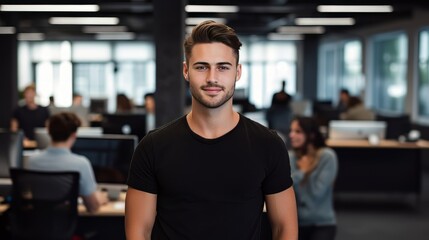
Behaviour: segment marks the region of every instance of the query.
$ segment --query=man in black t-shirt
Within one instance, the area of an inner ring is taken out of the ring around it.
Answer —
[[[183,66],[183,74],[189,86],[192,97],[192,108],[189,114],[147,134],[136,148],[132,161],[129,174],[125,218],[127,239],[168,239],[259,240],[261,236],[261,224],[264,202],[271,225],[274,239],[297,239],[297,212],[290,170],[289,157],[284,143],[276,133],[234,111],[232,107],[232,98],[236,83],[240,78],[242,71],[239,61],[239,49],[241,44],[233,29],[209,20],[196,26],[191,35],[186,39],[184,44],[186,60]]]
[[[47,107],[43,107],[37,104],[35,100],[36,94],[35,86],[31,85],[25,88],[23,92],[24,97],[25,105],[17,107],[14,112],[11,122],[11,130],[16,132],[19,128],[23,130],[25,137],[25,141],[30,140],[34,140],[34,129],[37,127],[45,127],[47,121],[50,115],[49,109]]]

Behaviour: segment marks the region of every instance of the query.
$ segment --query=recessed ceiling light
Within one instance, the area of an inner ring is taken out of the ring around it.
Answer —
[[[135,33],[131,32],[118,32],[116,33],[112,32],[110,33],[100,33],[95,35],[95,39],[100,40],[131,40],[135,39]]]
[[[282,26],[276,29],[278,33],[289,34],[322,34],[325,32],[325,28],[321,26]]]
[[[0,5],[0,11],[19,12],[95,12],[99,11],[99,6],[97,5],[89,5],[85,4],[73,5],[71,4],[67,5],[57,4],[53,5],[45,4],[19,4],[14,5]]]
[[[393,12],[393,7],[390,5],[319,5],[316,9],[320,12],[363,12],[361,13],[368,12]]]
[[[0,25],[0,34],[15,34],[16,30],[15,27],[8,27],[10,26],[2,27]]]
[[[19,33],[17,37],[18,40],[23,41],[40,41],[45,39],[45,35],[42,33]]]
[[[296,41],[303,40],[303,39],[302,35],[289,35],[274,33],[270,33],[267,35],[267,39],[272,40],[273,40]]]
[[[317,26],[324,25],[353,25],[355,24],[355,20],[352,18],[296,18],[295,20],[295,24],[298,25],[319,25]]]
[[[239,11],[239,7],[238,6],[228,5],[188,5],[186,6],[185,7],[185,11],[188,12],[204,12],[223,13],[235,13]]]
[[[226,23],[226,19],[224,18],[211,18],[193,17],[187,17],[185,21],[186,25],[197,25],[203,21],[212,20],[216,22],[225,24]]]
[[[48,20],[50,24],[65,25],[115,25],[119,23],[119,19],[115,17],[52,17]]]
[[[102,33],[109,32],[127,32],[128,30],[126,26],[84,26],[83,28],[83,32],[86,33],[97,33],[104,32]]]

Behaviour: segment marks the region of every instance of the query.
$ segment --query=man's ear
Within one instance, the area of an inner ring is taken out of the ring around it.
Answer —
[[[183,75],[186,81],[189,81],[189,72],[188,67],[186,63],[186,61],[184,61],[183,64]]]

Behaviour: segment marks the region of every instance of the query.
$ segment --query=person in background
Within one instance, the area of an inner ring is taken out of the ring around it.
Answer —
[[[146,93],[144,96],[144,102],[145,112],[148,113],[155,113],[155,100],[154,93]]]
[[[340,119],[343,120],[368,120],[370,121],[375,120],[376,117],[374,112],[371,110],[365,107],[363,103],[360,98],[354,96],[350,97],[350,98],[348,102],[348,106],[346,111],[340,114]]]
[[[155,129],[156,125],[155,120],[155,98],[154,93],[148,93],[144,95],[144,105],[146,117],[146,126],[147,132],[152,130]]]
[[[293,113],[290,104],[292,97],[285,91],[286,87],[286,81],[282,81],[282,86],[280,91],[275,93],[272,97],[271,107],[266,111],[266,118],[268,123],[268,127],[275,130],[280,132],[283,136],[287,136],[289,129],[290,122],[293,116]]]
[[[341,89],[340,90],[339,97],[339,101],[337,107],[338,112],[341,113],[346,111],[347,110],[350,98],[350,94],[348,90],[344,88],[343,88]]]
[[[30,85],[25,88],[23,92],[25,104],[16,108],[13,114],[10,125],[11,131],[17,131],[22,128],[25,136],[24,141],[24,147],[31,145],[31,142],[34,142],[35,136],[34,129],[37,127],[45,127],[46,122],[50,115],[49,108],[38,105],[35,100],[36,96],[36,88],[32,85]]]
[[[84,127],[89,127],[90,125],[90,119],[89,108],[84,106],[82,102],[83,102],[83,96],[78,93],[74,93],[73,96],[72,101],[72,105],[69,109],[69,111],[74,113],[78,116],[81,121],[81,126]]]
[[[108,201],[107,196],[98,191],[92,167],[88,159],[84,156],[78,155],[71,152],[71,149],[77,137],[77,130],[80,125],[80,120],[74,113],[68,112],[62,112],[51,116],[48,121],[48,132],[51,138],[51,146],[42,152],[36,155],[30,156],[25,167],[30,170],[49,171],[76,171],[80,173],[79,193],[88,212],[95,212],[99,210],[100,206]]]
[[[264,201],[272,229],[273,239],[278,240],[283,239],[296,240],[298,235],[295,197],[293,189],[287,150],[283,141],[276,133],[234,111],[232,101],[236,83],[240,78],[242,71],[239,61],[239,49],[241,44],[234,30],[226,25],[210,21],[205,21],[196,26],[184,43],[185,59],[183,66],[183,76],[189,83],[192,99],[192,108],[189,113],[147,134],[139,144],[134,153],[130,168],[125,210],[126,239],[213,239],[260,240]]]
[[[116,112],[119,113],[129,113],[133,111],[133,105],[131,101],[125,94],[121,93],[119,94],[117,94],[116,101]]]
[[[292,150],[290,154],[292,174],[297,201],[299,226],[299,240],[334,240],[336,233],[336,218],[333,203],[333,191],[338,169],[338,162],[336,154],[333,149],[326,146],[324,138],[319,130],[319,126],[313,118],[307,117],[295,117],[291,124],[289,137]]]
[[[287,93],[286,90],[286,82],[284,79],[281,83],[281,89],[280,91],[275,93],[272,97],[271,106],[279,106],[290,107],[290,103],[292,99],[292,96]]]

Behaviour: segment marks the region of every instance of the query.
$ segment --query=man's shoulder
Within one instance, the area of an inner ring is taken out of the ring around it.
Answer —
[[[244,124],[245,128],[249,135],[250,136],[255,136],[255,137],[264,141],[276,141],[281,140],[281,138],[276,131],[268,128],[260,123],[246,117],[247,116],[241,115],[243,124]]]

